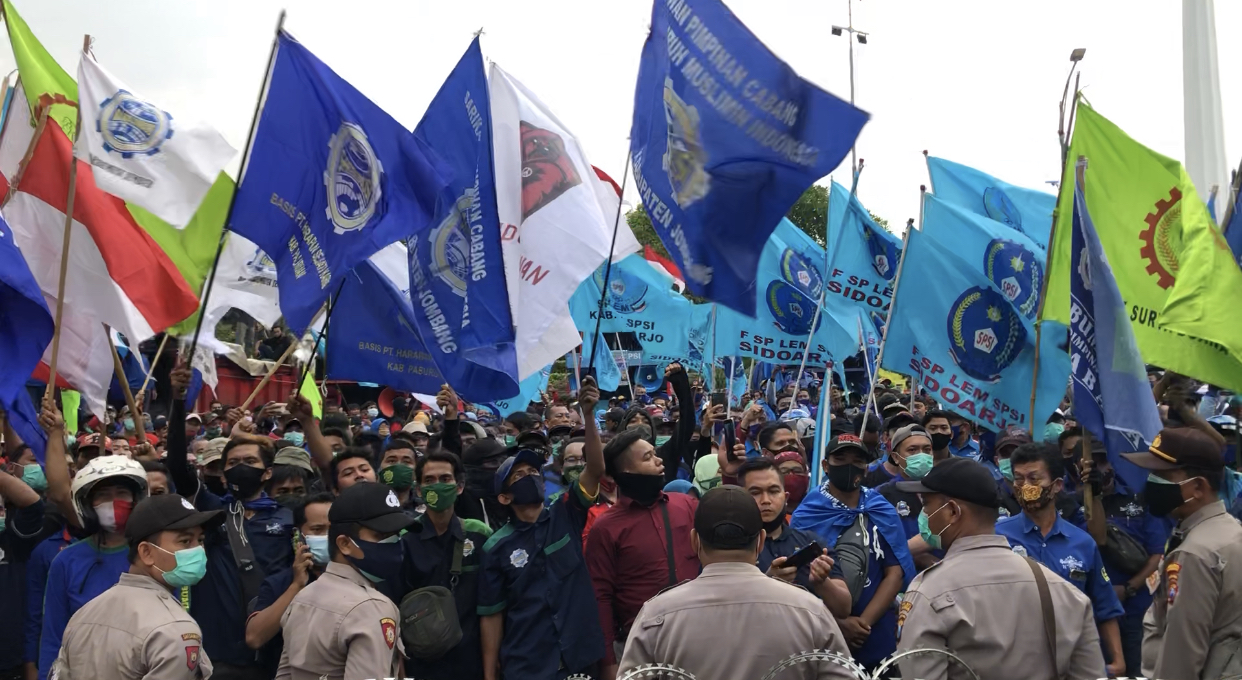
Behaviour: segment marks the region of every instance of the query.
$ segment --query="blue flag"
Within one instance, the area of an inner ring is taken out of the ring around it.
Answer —
[[[1043,322],[1035,413],[1031,414],[1030,399],[1034,366],[1035,319],[1043,275],[1044,255],[1031,240],[1002,224],[948,204],[929,194],[925,195],[923,229],[909,232],[902,275],[915,277],[898,284],[883,350],[881,367],[921,378],[921,386],[945,407],[995,432],[1010,426],[1029,428],[1032,422],[1040,428],[1062,399],[1068,379],[1067,329],[1061,323]]]
[[[619,388],[621,376],[619,367],[602,335],[594,336],[596,341],[592,342],[592,335],[589,333],[584,336],[581,351],[583,364],[581,368],[585,370],[591,363],[593,356],[593,364],[596,375],[596,383],[599,389],[604,392],[614,392]]]
[[[281,311],[290,328],[299,336],[347,273],[382,248],[428,227],[436,210],[437,199],[452,173],[426,145],[335,73],[289,35],[281,31],[277,55],[244,176],[239,183],[229,229],[248,238],[270,256],[276,267]]]
[[[893,285],[902,246],[901,239],[877,224],[859,200],[840,184],[833,181],[830,192],[828,218],[830,271],[826,283],[825,312],[852,336],[857,336],[856,315],[863,314],[866,327],[883,326],[893,294]]]
[[[462,397],[479,403],[512,396],[518,392],[514,331],[504,273],[492,162],[490,106],[478,37],[474,40],[441,88],[413,133],[452,167],[453,177],[438,204],[431,231],[411,235],[408,241],[411,290],[417,326],[442,375]]]
[[[1024,234],[1045,251],[1048,246],[1056,197],[1046,192],[1014,186],[973,168],[935,157],[927,157],[927,164],[933,192],[941,200],[1003,224]]]
[[[1129,319],[1127,309],[1090,216],[1081,189],[1075,188],[1070,286],[1070,338],[1074,415],[1083,427],[1106,446],[1108,458],[1116,473],[1117,487],[1121,493],[1137,493],[1144,488],[1147,472],[1119,454],[1147,450],[1163,426]]]
[[[570,311],[578,330],[586,334],[593,334],[598,320],[601,333],[634,332],[643,349],[643,364],[663,364],[685,360],[687,351],[686,339],[691,328],[690,301],[673,290],[671,277],[658,272],[640,255],[635,254],[613,264],[608,279],[609,293],[605,301],[602,321],[599,317],[599,304],[605,273],[604,264],[579,286],[570,302]]]
[[[787,219],[783,219],[763,247],[758,270],[758,288],[751,291],[758,300],[751,317],[723,307],[717,309],[716,330],[716,352],[722,356],[742,356],[782,365],[801,363],[805,351],[808,366],[820,367],[826,364],[831,356],[850,356],[857,352],[857,331],[854,318],[850,316],[848,330],[827,315],[820,315],[810,348],[807,344],[824,282],[825,250]]]
[[[756,312],[755,282],[760,252],[781,218],[811,184],[833,170],[847,154],[869,115],[802,79],[768,49],[718,0],[655,0],[650,33],[642,51],[631,134],[631,152],[636,184],[654,229],[683,273],[690,291],[749,316]]]
[[[373,382],[402,391],[436,394],[444,382],[415,325],[413,308],[407,291],[399,288],[409,280],[404,249],[400,244],[393,244],[356,267],[349,273],[333,306],[327,332],[326,373],[329,378]]]
[[[39,462],[43,463],[46,437],[37,419],[37,411],[25,387],[54,334],[54,323],[41,290],[14,239],[8,224],[0,216],[0,404],[15,432],[34,452]]]
[[[536,400],[542,392],[546,391],[551,371],[551,364],[527,377],[519,386],[519,392],[516,396],[506,399],[495,400],[491,403],[501,420],[512,413],[526,410],[531,402]]]
[[[701,374],[706,374],[710,366],[714,365],[716,353],[714,339],[714,313],[715,305],[704,303],[692,305],[689,315],[690,323],[685,352],[683,356],[684,367],[688,370],[692,369],[697,371]]]

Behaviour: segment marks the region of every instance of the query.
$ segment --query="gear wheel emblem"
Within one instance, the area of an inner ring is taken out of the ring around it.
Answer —
[[[118,90],[115,94],[102,102],[95,126],[102,139],[102,146],[106,152],[119,154],[123,159],[131,159],[136,156],[151,156],[158,153],[163,143],[172,138],[175,131],[173,127],[173,117],[153,104],[139,98],[125,90]]]
[[[1153,212],[1144,217],[1148,228],[1139,233],[1139,237],[1143,244],[1139,253],[1147,262],[1146,273],[1157,276],[1157,283],[1163,290],[1173,287],[1179,268],[1178,255],[1181,249],[1181,206],[1182,192],[1176,186],[1169,191],[1169,199],[1157,201]]]

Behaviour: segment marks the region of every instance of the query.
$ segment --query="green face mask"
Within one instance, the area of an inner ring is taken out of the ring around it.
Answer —
[[[940,533],[932,533],[929,526],[929,517],[924,510],[920,512],[918,519],[918,526],[920,535],[930,548],[935,549],[942,549],[942,543],[940,535],[948,528],[948,524],[943,528]],[[944,509],[948,505],[946,504],[931,514],[933,515]]]
[[[998,468],[1005,479],[1011,482],[1013,481],[1013,477],[1012,464],[1010,459],[1002,459],[998,461]]]
[[[573,465],[575,466],[564,467],[562,473],[563,479],[568,486],[572,487],[577,484],[582,473],[585,468],[585,465]]]
[[[655,441],[657,447],[663,445],[671,439],[671,436],[657,436]]]
[[[933,466],[934,462],[934,458],[932,454],[919,452],[911,455],[907,457],[905,471],[908,477],[915,480],[923,478],[929,473]]]
[[[37,464],[24,465],[22,480],[35,491],[41,493],[47,490],[47,481],[42,467]]]
[[[504,442],[506,447],[512,447],[516,445],[516,436],[510,435],[504,435]]]
[[[395,464],[384,468],[380,472],[379,481],[384,484],[397,491],[404,491],[413,487],[413,469],[406,465],[402,464]]]
[[[452,508],[458,496],[457,485],[453,483],[434,483],[420,486],[420,491],[422,498],[429,509],[436,511],[443,511]]]
[[[162,573],[165,583],[173,587],[195,586],[205,575],[207,562],[204,546],[197,546],[192,548],[173,552],[176,562],[175,568]],[[152,545],[163,552],[170,552],[158,546]]]

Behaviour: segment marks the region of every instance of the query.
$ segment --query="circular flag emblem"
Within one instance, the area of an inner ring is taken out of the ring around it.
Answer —
[[[1026,318],[1033,319],[1038,309],[1039,294],[1042,286],[1043,267],[1039,257],[1033,252],[1018,242],[1002,239],[995,239],[990,242],[985,250],[984,269],[989,279],[996,285],[1007,300]]]
[[[794,335],[806,335],[810,333],[814,319],[814,314],[817,302],[798,289],[782,281],[772,281],[768,286],[765,297],[766,302],[778,328],[784,333]]]
[[[961,294],[951,307],[947,323],[951,352],[956,363],[968,375],[980,381],[995,381],[1020,353],[1026,342],[1026,330],[1018,314],[1005,297],[990,288],[972,287]]]
[[[787,247],[781,256],[780,265],[782,278],[799,291],[813,300],[818,300],[822,286],[822,276],[808,257]]]
[[[645,295],[648,289],[647,284],[640,278],[617,267],[612,267],[608,282],[609,304],[614,311],[623,314],[633,314],[641,312],[646,306]],[[597,269],[593,275],[596,285],[602,288],[604,281],[604,271],[602,267]]]
[[[1023,233],[1021,214],[1017,207],[1002,189],[995,187],[988,187],[983,194],[983,201],[986,214],[994,220],[1001,222]]]

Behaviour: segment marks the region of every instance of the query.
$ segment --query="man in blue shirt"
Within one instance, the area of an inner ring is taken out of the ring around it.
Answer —
[[[949,419],[952,435],[952,440],[949,447],[950,452],[955,456],[969,458],[978,462],[980,453],[978,445],[972,438],[974,424],[954,412]]]
[[[936,452],[932,450],[931,439],[922,426],[911,424],[894,432],[891,438],[892,451],[889,456],[899,467],[899,477],[878,487],[876,491],[893,505],[899,518],[908,540],[920,536],[918,518],[923,506],[919,494],[900,490],[897,482],[921,479],[938,463],[951,458],[947,451]],[[921,569],[927,568],[944,557],[943,549],[934,550],[915,556],[915,565]]]
[[[1055,444],[1031,443],[1018,447],[1011,457],[1014,492],[1022,508],[1022,514],[997,522],[997,533],[1008,539],[1015,553],[1037,560],[1076,586],[1091,600],[1110,675],[1120,676],[1125,674],[1125,661],[1121,645],[1118,622],[1124,611],[1113,588],[1094,538],[1059,516],[1053,500],[1062,489],[1064,472],[1060,454]]]
[[[513,449],[494,475],[494,490],[501,503],[509,507],[513,517],[484,543],[479,576],[478,609],[485,680],[500,680],[502,667],[505,680],[563,680],[575,672],[597,675],[604,644],[592,582],[583,557],[582,536],[589,507],[595,503],[604,469],[603,449],[593,419],[585,419],[585,466],[575,486],[545,506],[541,456],[531,450]],[[579,400],[584,411],[591,414],[599,395],[592,379],[584,378]]]

